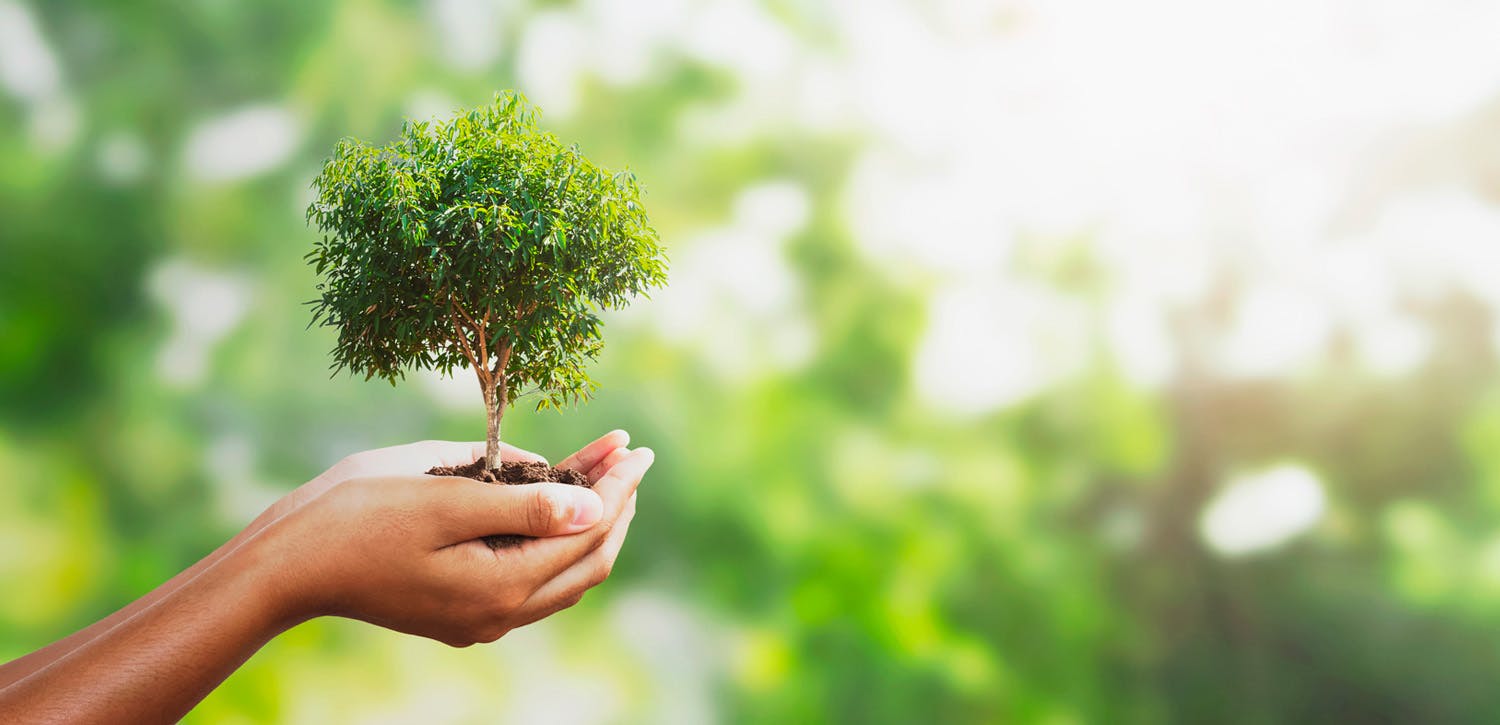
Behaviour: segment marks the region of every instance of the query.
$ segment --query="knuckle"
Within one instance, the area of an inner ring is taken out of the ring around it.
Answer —
[[[618,524],[618,520],[611,518],[604,518],[597,522],[591,530],[594,537],[594,547],[602,545],[608,538],[611,532],[615,529]]]
[[[597,585],[602,583],[611,575],[613,568],[613,559],[609,557],[605,557],[592,568],[590,580],[592,585]]]
[[[529,524],[532,531],[550,531],[564,514],[566,514],[565,508],[557,499],[540,490],[533,495]]]
[[[493,625],[484,628],[475,633],[475,640],[479,643],[491,643],[497,641],[510,631],[502,625]]]
[[[509,613],[523,606],[527,598],[524,592],[510,591],[503,591],[495,598],[495,606],[501,613]]]

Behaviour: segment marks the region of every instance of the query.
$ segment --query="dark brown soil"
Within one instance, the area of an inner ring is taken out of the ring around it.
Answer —
[[[426,475],[467,477],[484,482],[508,485],[521,485],[543,482],[556,482],[586,487],[592,487],[591,483],[585,475],[569,469],[562,469],[537,462],[503,462],[501,469],[486,469],[484,458],[463,466],[440,466],[428,470]],[[534,537],[512,534],[503,534],[483,537],[484,542],[493,550],[516,546]]]

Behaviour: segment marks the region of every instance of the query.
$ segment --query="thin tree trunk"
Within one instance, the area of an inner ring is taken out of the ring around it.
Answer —
[[[494,469],[500,467],[499,441],[500,425],[500,415],[497,404],[495,389],[487,386],[484,392],[485,406],[487,419],[486,462],[486,468]]]
[[[498,379],[494,388],[486,390],[485,398],[487,419],[486,466],[492,469],[497,469],[501,467],[501,457],[499,449],[500,435],[500,424],[508,402],[505,376],[501,375]]]

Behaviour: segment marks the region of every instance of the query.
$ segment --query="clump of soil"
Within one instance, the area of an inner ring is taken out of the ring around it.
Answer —
[[[521,485],[544,482],[555,482],[591,488],[592,484],[585,475],[570,469],[562,469],[539,462],[503,462],[500,469],[486,469],[484,458],[480,458],[472,463],[460,466],[441,466],[428,469],[427,475],[465,477],[484,482],[505,485]],[[511,534],[484,536],[483,541],[493,550],[517,546],[534,537]]]

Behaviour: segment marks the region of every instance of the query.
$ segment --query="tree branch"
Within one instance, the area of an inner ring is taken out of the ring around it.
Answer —
[[[479,349],[485,363],[487,364],[490,358],[490,350],[488,345],[488,341],[486,333],[487,329],[485,326],[480,326],[478,330],[479,340]]]
[[[501,379],[504,371],[510,360],[512,349],[510,345],[504,345],[497,359],[496,364],[492,374],[494,379]]]
[[[455,333],[461,344],[461,349],[470,363],[472,369],[476,372],[480,382],[487,390],[490,385],[491,378],[486,368],[477,358],[470,344],[468,333],[453,313],[451,306],[448,317],[453,324]],[[485,362],[488,362],[487,355]]]
[[[476,329],[482,329],[479,325],[450,291],[448,298],[450,302],[470,325]]]
[[[473,318],[455,296],[450,292],[447,297],[451,305],[470,325],[479,337],[479,348],[477,353],[470,352],[471,360],[475,360],[475,370],[479,373],[481,382],[487,386],[493,386],[494,376],[488,374],[487,365],[481,365],[477,358],[482,355],[482,362],[487,364],[490,357],[490,353],[486,336],[487,325],[482,325]],[[468,344],[469,338],[464,336],[465,344]]]

